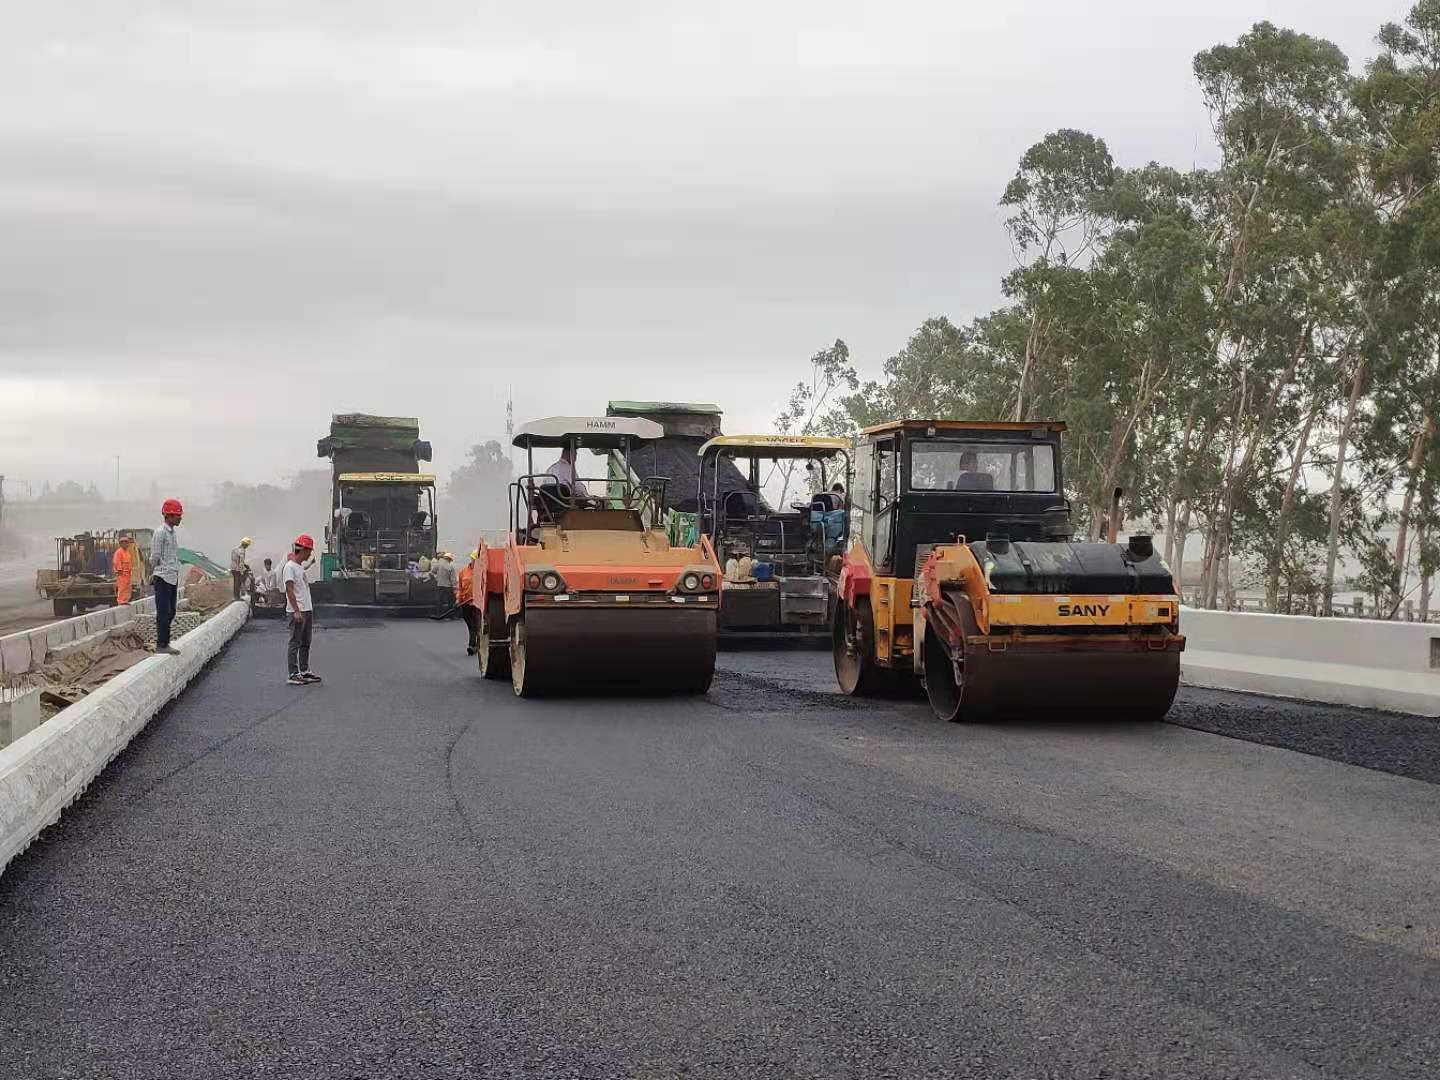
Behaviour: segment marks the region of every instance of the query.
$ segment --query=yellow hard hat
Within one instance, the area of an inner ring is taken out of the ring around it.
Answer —
[[[478,550],[472,550],[469,555],[469,560],[473,561],[478,558]]]
[[[242,538],[240,542],[241,546],[250,546],[252,543],[252,539],[247,536]]]

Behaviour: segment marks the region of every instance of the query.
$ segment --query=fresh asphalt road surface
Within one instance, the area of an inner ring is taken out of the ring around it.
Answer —
[[[0,877],[0,1077],[598,1077],[1356,1078],[1440,1076],[1440,785],[1171,724],[1075,726],[1057,718],[972,728],[935,722],[922,702],[853,703],[832,693],[824,654],[729,653],[707,699],[518,701],[463,656],[461,624],[420,621],[319,628],[313,658],[324,687],[283,686],[283,628],[252,622],[213,666],[115,762],[58,826]],[[1243,712],[1254,699],[1186,693],[1178,709]]]

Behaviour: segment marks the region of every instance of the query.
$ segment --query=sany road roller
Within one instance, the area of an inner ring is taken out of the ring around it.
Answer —
[[[934,712],[944,720],[979,721],[1005,717],[1063,718],[1079,715],[1159,719],[1168,711],[1177,690],[1184,639],[1179,632],[1179,602],[1171,576],[1146,536],[1134,534],[1124,546],[1113,542],[1077,542],[1063,488],[1060,424],[902,420],[864,430],[857,450],[852,498],[852,541],[840,569],[832,636],[837,679],[844,694],[877,694],[921,679]]]
[[[648,419],[615,417],[552,417],[523,425],[512,440],[526,455],[526,473],[510,486],[510,534],[503,549],[481,543],[477,552],[474,603],[480,613],[479,667],[486,679],[511,678],[515,694],[524,697],[612,688],[651,692],[705,693],[714,675],[721,570],[712,547],[703,535],[694,547],[670,545],[661,522],[665,479],[638,477],[614,461],[637,460],[628,450],[663,436],[663,427]],[[579,475],[581,451],[613,452],[607,476],[591,479]],[[536,451],[555,451],[561,458],[546,471],[536,471]]]

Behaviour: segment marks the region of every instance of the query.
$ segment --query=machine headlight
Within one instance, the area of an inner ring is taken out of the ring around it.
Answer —
[[[557,575],[553,573],[547,573],[543,579],[543,586],[546,591],[554,592],[558,590],[560,585],[560,581]]]
[[[528,587],[532,590],[538,590],[541,586],[541,580],[539,574],[531,574],[528,576],[527,583]]]
[[[687,591],[693,592],[699,590],[700,586],[700,576],[691,572],[684,575],[682,582],[682,587]]]
[[[701,577],[701,587],[707,591],[714,589],[715,580],[713,575],[709,574],[706,574]]]

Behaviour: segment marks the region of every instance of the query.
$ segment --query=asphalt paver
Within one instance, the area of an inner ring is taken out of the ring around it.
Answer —
[[[1440,786],[1339,761],[1168,724],[1068,724],[1062,712],[1029,723],[973,726],[938,723],[920,701],[852,702],[834,694],[823,654],[729,653],[707,697],[518,700],[464,657],[462,624],[421,621],[320,626],[312,658],[323,686],[284,686],[284,628],[256,622],[116,760],[75,806],[0,878],[0,1077],[1197,1077],[1435,1077],[1440,1067],[1440,855],[1434,842]],[[1205,709],[1255,708],[1239,695],[1206,700]]]

